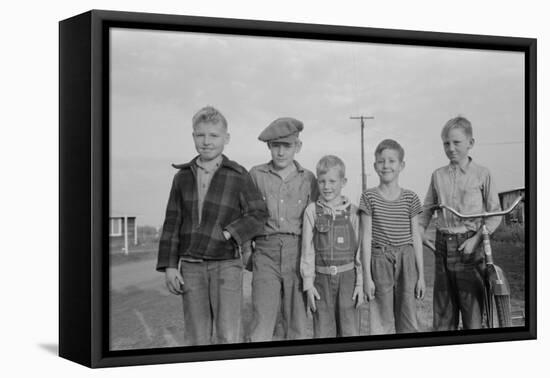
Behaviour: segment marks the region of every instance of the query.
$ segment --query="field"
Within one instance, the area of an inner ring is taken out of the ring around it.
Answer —
[[[142,349],[185,345],[183,338],[183,308],[181,298],[169,293],[164,285],[164,275],[155,271],[155,253],[151,251],[135,252],[128,256],[112,255],[110,303],[111,311],[110,318],[111,350]],[[496,263],[504,269],[510,282],[512,293],[512,311],[517,315],[524,311],[524,250],[523,243],[501,242],[496,241],[494,245]],[[422,331],[430,331],[432,319],[433,269],[434,260],[432,251],[425,249],[424,253],[427,294],[423,301],[419,301],[418,314]],[[251,316],[251,307],[250,292],[251,274],[246,271],[244,281],[244,298],[243,331],[250,322]],[[361,334],[368,335],[368,303],[361,308]],[[516,319],[513,324],[522,325],[522,319]],[[276,330],[275,339],[281,338]],[[309,323],[309,331],[312,335],[312,327]]]

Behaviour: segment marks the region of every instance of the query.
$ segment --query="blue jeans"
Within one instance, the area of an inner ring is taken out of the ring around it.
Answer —
[[[352,298],[355,287],[356,279],[356,271],[353,269],[335,275],[316,273],[314,285],[319,294],[320,299],[316,301],[317,310],[313,314],[314,338],[348,336],[359,336],[359,311],[355,306],[355,302]]]
[[[418,278],[414,249],[412,245],[399,246],[401,247],[384,246],[372,248],[371,266],[373,280],[375,284],[375,297],[370,306],[370,334],[379,334],[398,333],[410,333],[418,331],[418,323],[416,309],[415,289]]]
[[[485,269],[484,255],[481,243],[471,255],[466,255],[457,248],[476,233],[472,232],[464,234],[444,234],[438,231],[436,236],[435,268],[433,310],[434,314],[433,327],[435,331],[456,330],[459,325],[459,315],[461,316],[464,329],[481,329],[486,322],[484,293],[485,287],[482,273]]]
[[[197,345],[240,342],[243,270],[241,258],[229,260],[206,260],[202,262],[181,262],[181,271],[184,281],[183,308],[184,314],[184,339],[186,345]]]
[[[279,311],[282,310],[283,327],[285,339],[296,339],[307,338],[306,329],[307,325],[305,296],[302,290],[302,285],[299,267],[300,259],[301,238],[296,236],[281,234],[257,238],[255,242],[255,250],[253,257],[252,297],[253,311],[253,318],[248,339],[250,341],[268,341],[272,339]]]

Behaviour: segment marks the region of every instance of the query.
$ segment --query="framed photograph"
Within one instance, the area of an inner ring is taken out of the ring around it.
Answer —
[[[536,39],[457,34],[92,10],[60,22],[60,261],[59,356],[92,367],[101,367],[533,339],[536,335]]]

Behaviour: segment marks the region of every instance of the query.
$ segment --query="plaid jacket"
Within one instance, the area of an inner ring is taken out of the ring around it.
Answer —
[[[196,178],[196,158],[189,163],[173,166],[180,169],[174,176],[167,207],[165,220],[159,245],[159,252],[156,270],[163,271],[168,267],[177,268],[180,256],[186,256],[199,259],[221,260],[237,258],[239,254],[238,247],[261,232],[267,217],[266,205],[245,168],[223,156],[222,163],[213,176],[203,204],[201,223],[198,222],[198,196]],[[223,235],[224,229],[232,235],[232,240],[226,240]]]

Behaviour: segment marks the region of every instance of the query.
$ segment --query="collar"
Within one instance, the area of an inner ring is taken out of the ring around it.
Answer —
[[[276,172],[276,171],[271,160],[269,162],[259,166],[256,168],[259,170],[266,173],[272,172]],[[292,160],[297,170],[297,172],[301,173],[305,170],[296,160]]]
[[[344,211],[350,207],[351,203],[347,197],[343,195],[341,195],[342,202],[338,205],[336,207],[332,207],[326,203],[320,198],[315,202],[324,209],[326,209],[332,213],[333,212],[340,212]]]
[[[448,166],[448,170],[450,171],[454,171],[458,170],[462,172],[463,173],[467,173],[467,171],[471,169],[475,164],[470,156],[468,156],[468,161],[463,168],[458,165],[454,165],[450,163]]]
[[[222,155],[222,160],[220,166],[221,167],[225,167],[233,170],[241,174],[242,174],[244,170],[240,165],[233,161],[228,159],[225,155]],[[199,156],[194,157],[190,162],[181,164],[171,164],[174,168],[183,170],[184,169],[190,169],[198,164],[195,162],[197,161]]]
[[[212,172],[218,168],[221,164],[223,160],[223,158],[220,154],[214,161],[206,162],[202,162],[198,157],[195,161],[196,166],[207,172],[207,173]]]

